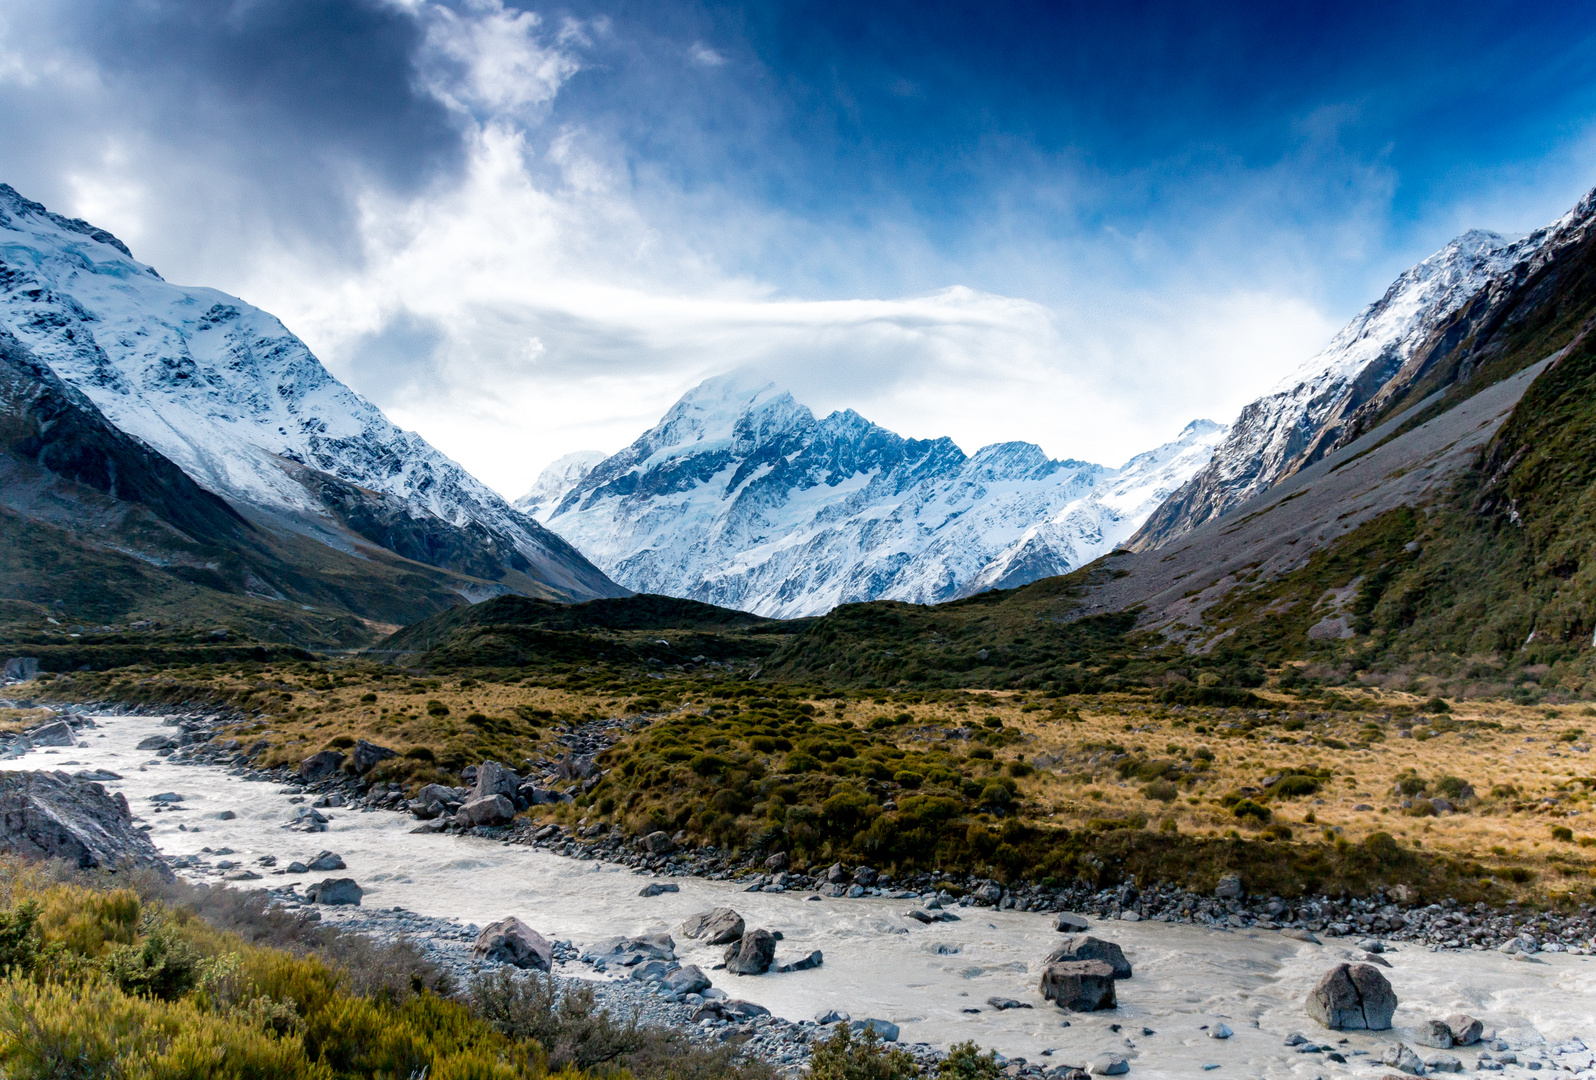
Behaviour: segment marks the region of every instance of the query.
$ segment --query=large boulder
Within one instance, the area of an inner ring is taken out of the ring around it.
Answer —
[[[1455,1046],[1468,1046],[1479,1042],[1483,1034],[1483,1023],[1474,1017],[1464,1014],[1452,1014],[1445,1019]]]
[[[360,905],[363,897],[363,890],[353,878],[329,878],[306,888],[306,896],[315,903],[327,905]]]
[[[35,728],[26,733],[33,746],[66,747],[74,746],[75,734],[70,726],[64,721],[58,720]]]
[[[662,829],[645,835],[641,841],[642,845],[650,854],[659,855],[670,854],[675,848],[675,844],[670,835]]]
[[[481,931],[472,951],[475,957],[513,965],[519,968],[547,972],[552,969],[553,959],[552,946],[547,940],[516,917],[511,916],[490,924]]]
[[[133,827],[131,811],[123,794],[109,795],[100,783],[70,777],[63,772],[0,772],[0,850],[32,860],[62,859],[83,869],[102,868],[113,870],[130,866],[151,869],[168,879],[172,872],[145,833]]]
[[[469,801],[500,795],[513,799],[521,782],[516,773],[496,761],[488,760],[477,766],[475,780]]]
[[[301,805],[295,808],[292,818],[284,827],[294,831],[300,831],[314,833],[327,831],[329,819],[314,808]]]
[[[709,946],[725,945],[738,940],[743,936],[745,929],[744,919],[730,907],[721,907],[695,914],[683,922],[677,931],[685,938],[702,941]]]
[[[389,748],[374,744],[364,740],[357,740],[350,757],[351,768],[358,775],[364,775],[382,761],[399,756],[397,752]]]
[[[1325,974],[1309,993],[1304,1006],[1309,1016],[1332,1030],[1389,1030],[1398,999],[1389,982],[1377,967],[1363,963],[1341,963]]]
[[[1227,900],[1233,899],[1240,900],[1244,895],[1244,889],[1239,875],[1233,874],[1227,874],[1220,877],[1215,890],[1215,897]]]
[[[1132,977],[1132,968],[1119,945],[1089,935],[1072,935],[1064,939],[1044,960],[1044,965],[1059,962],[1101,961],[1110,965],[1115,979],[1123,979]]]
[[[342,752],[328,749],[311,755],[302,761],[297,771],[299,779],[306,782],[312,782],[328,778],[337,774],[341,768],[346,756]]]
[[[1054,1001],[1059,1008],[1077,1011],[1092,1011],[1116,1008],[1117,1003],[1114,984],[1116,977],[1111,965],[1100,959],[1046,962],[1042,970],[1039,988],[1045,1000]]]
[[[324,850],[307,864],[308,871],[325,872],[347,869],[345,862],[338,854]]]
[[[515,817],[515,806],[504,794],[495,794],[481,798],[475,798],[465,803],[456,814],[456,819],[462,824],[470,826],[488,826],[506,824]]]
[[[759,975],[769,971],[774,961],[776,939],[768,930],[756,929],[744,933],[739,940],[728,947],[724,957],[728,973],[740,975]]]
[[[137,743],[135,748],[140,751],[156,751],[166,749],[176,749],[179,745],[177,739],[165,734],[156,733],[145,737]]]
[[[655,959],[673,962],[676,958],[674,940],[667,934],[651,934],[632,937],[617,937],[601,940],[589,948],[583,955],[584,960],[629,966],[643,961]]]
[[[697,965],[687,965],[670,972],[663,977],[663,983],[670,991],[684,995],[689,994],[700,994],[711,987],[711,981]]]
[[[1058,932],[1074,934],[1083,932],[1089,929],[1089,923],[1084,917],[1069,913],[1059,913],[1055,920],[1055,928]]]
[[[40,664],[38,658],[28,657],[13,657],[4,661],[3,674],[4,679],[11,681],[27,681],[36,677],[40,670]]]

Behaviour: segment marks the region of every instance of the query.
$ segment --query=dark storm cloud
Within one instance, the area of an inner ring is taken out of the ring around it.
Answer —
[[[462,164],[462,141],[456,117],[414,81],[415,59],[424,42],[424,28],[401,8],[367,0],[99,0],[29,9],[8,19],[12,47],[48,77],[7,81],[0,89],[0,134],[10,149],[1,156],[9,181],[45,202],[68,202],[67,178],[113,153],[126,159],[126,176],[147,190],[147,232],[159,235],[163,225],[210,211],[261,235],[354,253],[353,198],[369,184],[398,193],[411,193]]]

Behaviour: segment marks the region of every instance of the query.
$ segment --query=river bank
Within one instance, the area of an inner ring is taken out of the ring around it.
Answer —
[[[1115,1051],[1126,1056],[1137,1074],[1174,1077],[1208,1064],[1265,1076],[1376,1075],[1378,1057],[1397,1039],[1410,1043],[1424,1021],[1463,1010],[1481,1018],[1507,1052],[1549,1067],[1588,1068],[1590,1052],[1574,1045],[1596,1013],[1596,963],[1566,951],[1530,954],[1428,947],[1387,934],[1389,975],[1402,1003],[1390,1033],[1327,1032],[1305,1017],[1301,1001],[1317,977],[1339,960],[1363,956],[1354,939],[1320,936],[1320,945],[1268,928],[1103,918],[1150,901],[1117,897],[1088,913],[1092,933],[1117,941],[1135,966],[1135,977],[1120,985],[1119,1009],[1102,1013],[1062,1013],[1040,999],[1034,984],[1040,958],[1058,941],[1050,914],[1020,910],[1021,892],[1009,908],[949,904],[960,920],[922,924],[904,914],[919,903],[899,894],[832,897],[799,889],[751,892],[726,869],[685,877],[699,856],[620,853],[638,865],[605,860],[589,845],[562,836],[558,850],[476,834],[417,834],[410,815],[327,806],[326,832],[298,833],[284,827],[318,792],[265,775],[255,779],[137,749],[139,741],[174,728],[153,717],[103,717],[71,747],[38,748],[3,764],[9,768],[103,769],[119,777],[105,782],[138,809],[153,841],[197,880],[220,881],[243,870],[261,877],[229,884],[287,890],[305,901],[293,875],[272,872],[324,850],[336,851],[366,892],[361,909],[318,908],[326,919],[364,920],[363,933],[408,935],[458,959],[479,927],[512,913],[548,937],[580,949],[607,937],[672,931],[689,915],[712,907],[733,906],[749,924],[783,932],[777,960],[822,950],[826,961],[816,970],[740,978],[713,971],[721,951],[678,939],[678,957],[709,972],[718,988],[799,1023],[834,1010],[898,1025],[902,1041],[940,1049],[970,1038],[1040,1072]],[[1316,1045],[1339,1047],[1344,1066],[1282,1045],[1296,1031]],[[629,985],[620,993],[680,1023],[682,1014],[647,991]],[[783,1043],[757,1022],[716,1026],[737,1038]],[[668,875],[678,891],[642,897],[643,886]],[[1235,1031],[1227,1041],[1206,1038],[1217,1022]],[[566,961],[563,973],[592,977],[579,961]],[[988,999],[1010,999],[1028,1007],[996,1009]],[[181,802],[156,804],[151,795],[182,794]]]

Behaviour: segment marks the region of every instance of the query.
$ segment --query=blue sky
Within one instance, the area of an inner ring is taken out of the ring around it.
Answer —
[[[1524,233],[1558,216],[1596,182],[1596,12],[1581,4],[843,4],[502,3],[497,0],[144,0],[0,5],[0,177],[34,198],[112,229],[171,279],[220,286],[281,315],[348,382],[512,496],[563,451],[620,448],[698,379],[740,366],[765,371],[819,411],[849,406],[910,436],[951,435],[969,450],[998,438],[1029,438],[1051,453],[1117,463],[1204,414],[1222,421],[1311,354],[1398,273],[1471,226]]]

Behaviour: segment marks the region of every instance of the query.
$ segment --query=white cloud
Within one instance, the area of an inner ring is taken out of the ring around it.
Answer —
[[[708,68],[720,67],[727,63],[726,57],[714,49],[700,42],[696,42],[689,48],[688,55],[690,62],[697,66]]]

